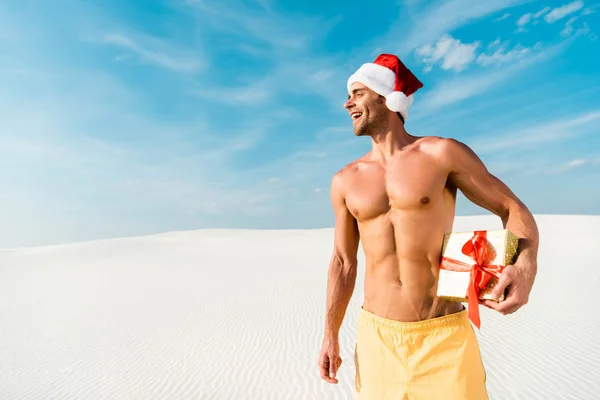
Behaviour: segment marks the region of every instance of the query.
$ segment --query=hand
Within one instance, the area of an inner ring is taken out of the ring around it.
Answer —
[[[336,378],[337,373],[343,361],[339,355],[339,341],[336,339],[324,339],[319,359],[319,363],[321,378],[329,383],[336,384],[340,382]]]
[[[495,299],[500,299],[501,295],[506,292],[505,299],[501,302],[490,300],[484,300],[483,304],[488,307],[497,311],[505,315],[514,313],[528,302],[529,297],[533,284],[533,278],[537,267],[528,265],[508,265],[503,271],[497,284],[491,293]]]

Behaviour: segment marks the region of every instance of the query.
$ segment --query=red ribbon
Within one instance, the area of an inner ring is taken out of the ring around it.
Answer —
[[[470,280],[467,292],[468,308],[468,316],[478,329],[480,328],[479,303],[480,304],[479,294],[481,289],[485,288],[491,278],[495,277],[499,279],[502,272],[505,267],[501,265],[497,265],[489,264],[489,260],[493,258],[489,256],[487,242],[487,231],[475,231],[473,237],[463,245],[462,252],[475,262],[471,264],[462,262],[458,260],[446,257],[442,257],[440,268],[452,271],[459,271],[463,272],[470,271]]]

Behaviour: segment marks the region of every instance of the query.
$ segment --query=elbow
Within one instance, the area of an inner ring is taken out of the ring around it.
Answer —
[[[357,263],[358,264],[356,259],[345,259],[339,263],[340,267],[344,274],[351,275],[356,274],[357,267]]]
[[[537,225],[535,219],[533,215],[527,206],[521,201],[517,199],[517,200],[512,201],[498,213],[505,225],[511,221],[518,221],[520,225],[527,226],[531,230],[537,231]]]
[[[513,215],[520,215],[522,216],[527,215],[531,215],[531,213],[528,208],[523,202],[518,199],[516,199],[510,203],[506,210],[506,218],[512,214]]]
[[[352,257],[348,255],[343,254],[335,253],[333,257],[332,267],[339,269],[341,273],[349,274],[356,273],[357,266],[358,262],[356,257]]]
[[[357,265],[358,263],[356,259],[352,259],[354,260],[347,260],[343,263],[342,264],[342,269],[346,274],[350,275],[355,276],[357,271]]]

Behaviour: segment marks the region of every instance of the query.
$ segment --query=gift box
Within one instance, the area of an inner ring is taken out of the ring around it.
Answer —
[[[470,316],[479,328],[479,321],[477,309],[481,300],[495,300],[491,295],[492,290],[498,282],[502,272],[505,267],[514,263],[517,255],[519,241],[518,237],[507,229],[499,230],[452,232],[445,234],[442,245],[442,257],[440,265],[437,292],[437,296],[452,301],[467,302],[470,310]],[[503,294],[499,300],[503,300]]]

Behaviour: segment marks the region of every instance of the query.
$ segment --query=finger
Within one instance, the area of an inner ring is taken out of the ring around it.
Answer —
[[[335,378],[331,378],[330,375],[330,364],[331,364],[328,358],[327,358],[320,363],[320,370],[321,378],[329,383],[338,383],[338,382]]]
[[[333,362],[330,363],[329,368],[329,377],[333,379],[335,379],[337,372],[338,362],[337,357],[331,357],[332,360],[333,358]]]
[[[498,302],[493,300],[484,300],[483,303],[485,306],[496,311],[499,311],[499,307],[501,303]]]
[[[512,297],[504,301],[496,304],[493,308],[497,311],[501,313],[506,315],[507,314],[512,310],[517,308],[520,306],[520,302],[515,298],[517,297]]]
[[[527,303],[527,298],[523,297],[522,293],[517,290],[513,290],[509,295],[506,301],[499,304],[498,308],[501,313],[505,314],[509,314],[513,313]]]
[[[508,266],[501,275],[499,281],[496,285],[491,292],[492,297],[497,301],[499,301],[501,297],[505,292],[506,288],[512,283],[512,271]]]
[[[513,300],[514,296],[515,296],[514,292],[514,288],[511,286],[507,289],[500,291],[498,288],[499,283],[495,288],[496,292],[490,292],[492,299],[484,299],[480,300],[480,304],[482,304],[489,308],[493,309],[498,311],[500,305],[509,301]],[[498,297],[497,291],[504,295],[501,302]]]
[[[329,379],[329,363],[326,359],[320,362],[320,374],[322,379],[327,380]]]
[[[499,304],[497,301],[491,300],[484,300],[480,303],[489,308],[497,311],[497,308]]]
[[[514,306],[510,308],[509,308],[502,313],[505,315],[512,314],[514,313],[522,307],[522,304],[519,303]]]

